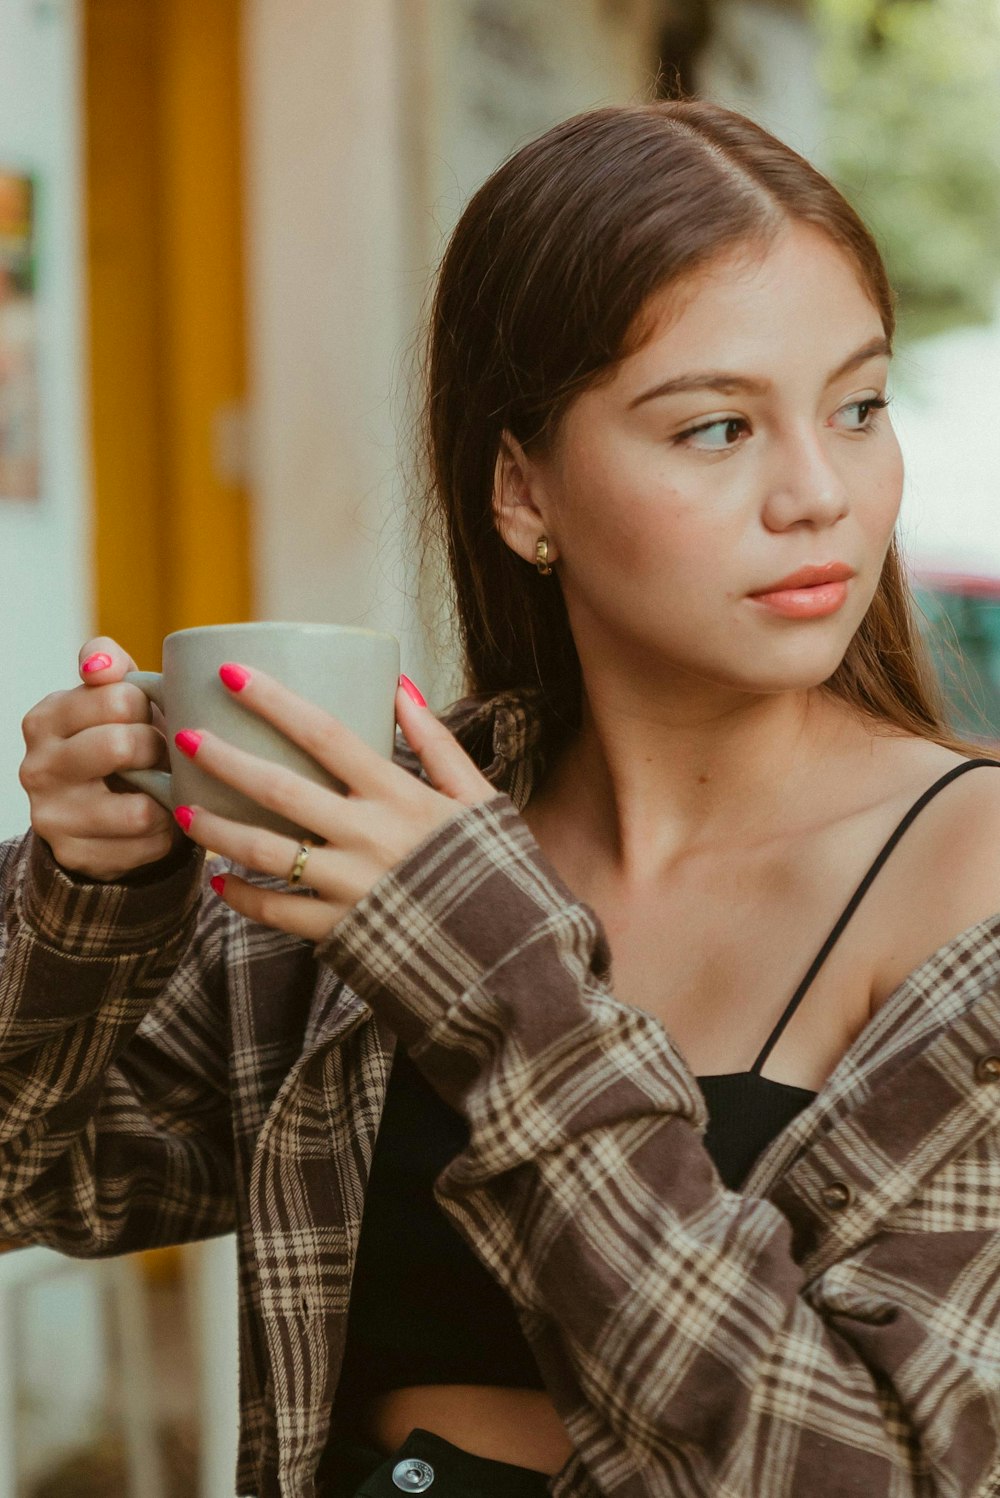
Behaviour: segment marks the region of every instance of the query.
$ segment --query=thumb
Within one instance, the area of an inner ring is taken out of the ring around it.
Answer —
[[[481,773],[473,761],[444,724],[433,714],[419,691],[407,677],[401,676],[396,695],[396,717],[408,743],[418,757],[432,786],[440,792],[465,805],[473,805],[496,795],[496,789]]]
[[[121,680],[127,672],[137,669],[135,662],[116,641],[109,637],[98,636],[87,641],[81,648],[79,654],[79,672],[84,683],[90,685],[103,685]]]

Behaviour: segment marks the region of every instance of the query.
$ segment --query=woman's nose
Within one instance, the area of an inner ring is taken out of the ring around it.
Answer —
[[[811,426],[788,434],[785,440],[775,444],[765,501],[765,523],[779,531],[797,524],[828,526],[840,519],[849,510],[849,495],[842,475],[832,460],[822,435]]]

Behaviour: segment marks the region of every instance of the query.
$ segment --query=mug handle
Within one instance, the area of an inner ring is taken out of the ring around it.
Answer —
[[[169,771],[153,769],[136,769],[117,772],[124,781],[149,795],[168,811],[172,811],[174,806],[172,777]],[[162,673],[134,671],[126,673],[123,680],[138,687],[146,697],[164,712]]]

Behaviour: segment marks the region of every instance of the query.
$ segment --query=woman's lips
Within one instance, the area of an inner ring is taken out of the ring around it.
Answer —
[[[847,598],[848,581],[844,580],[759,594],[749,595],[751,601],[758,603],[772,611],[790,618],[810,618],[821,617],[834,613],[842,607]]]

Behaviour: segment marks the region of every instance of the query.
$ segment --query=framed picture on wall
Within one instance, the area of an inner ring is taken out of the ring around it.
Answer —
[[[0,166],[0,500],[27,501],[39,499],[40,483],[38,361],[38,315],[37,311],[35,223],[36,185],[32,177]]]

